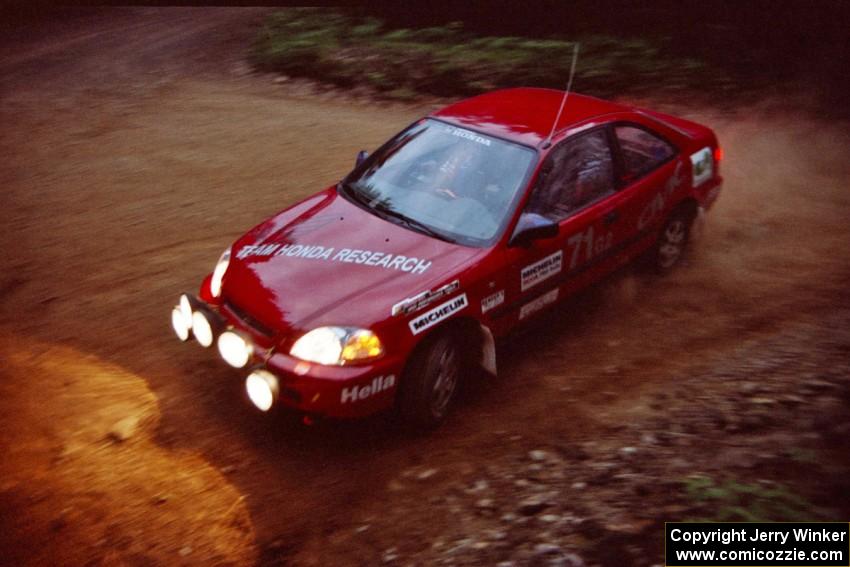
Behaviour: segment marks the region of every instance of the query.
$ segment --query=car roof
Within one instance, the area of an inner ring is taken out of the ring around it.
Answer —
[[[488,134],[537,147],[548,136],[564,95],[564,91],[550,89],[525,87],[499,90],[466,99],[445,107],[431,114],[435,117]],[[575,123],[601,115],[633,110],[627,106],[571,92],[558,123],[556,132]]]

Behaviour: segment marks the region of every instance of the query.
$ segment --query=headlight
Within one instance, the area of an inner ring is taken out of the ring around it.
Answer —
[[[340,365],[375,358],[383,354],[383,347],[377,336],[371,330],[343,327],[320,327],[307,333],[297,340],[291,349],[290,354],[300,359],[321,364],[332,365]]]
[[[221,293],[222,283],[223,278],[228,268],[231,255],[231,249],[229,248],[223,252],[216,265],[210,281],[210,291],[213,297],[219,297]]]

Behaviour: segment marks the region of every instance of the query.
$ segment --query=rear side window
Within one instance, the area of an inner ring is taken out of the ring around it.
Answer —
[[[641,128],[630,126],[616,126],[615,131],[623,156],[626,178],[633,180],[651,171],[669,160],[676,152],[675,148],[665,140]]]
[[[605,130],[597,130],[565,141],[553,149],[542,166],[538,181],[526,211],[537,213],[557,222],[567,218],[572,213],[615,192],[613,161]]]

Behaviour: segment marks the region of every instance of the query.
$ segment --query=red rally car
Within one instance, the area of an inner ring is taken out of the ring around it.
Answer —
[[[681,259],[693,225],[716,200],[722,183],[718,169],[721,153],[715,134],[705,126],[673,116],[570,93],[557,124],[553,124],[566,94],[559,90],[520,88],[498,91],[460,101],[415,122],[370,155],[358,153],[356,166],[342,181],[290,207],[251,230],[224,252],[197,295],[184,294],[172,312],[172,328],[183,342],[193,336],[205,348],[215,344],[226,363],[243,370],[248,398],[263,412],[280,403],[310,416],[360,417],[394,406],[405,420],[417,426],[433,426],[444,420],[460,380],[478,367],[496,373],[495,341],[522,323],[642,254],[661,272],[667,271]]]

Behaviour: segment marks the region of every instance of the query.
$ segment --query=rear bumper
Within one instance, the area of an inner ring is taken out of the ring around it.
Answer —
[[[705,233],[706,217],[706,213],[714,204],[719,196],[723,185],[723,177],[717,176],[699,189],[698,199],[699,205],[697,211],[697,215],[691,229],[691,237],[692,241],[701,241]]]
[[[213,324],[214,341],[208,350],[220,358],[216,343],[224,331],[236,331],[251,347],[252,353],[244,368],[234,368],[243,379],[258,369],[270,372],[277,379],[275,405],[285,406],[310,415],[337,418],[352,418],[363,417],[387,409],[393,405],[401,371],[404,365],[404,357],[384,356],[370,364],[339,366],[327,366],[301,360],[275,350],[270,341],[250,329],[226,309],[221,309],[187,293],[193,312],[202,312]]]
[[[716,176],[715,178],[705,183],[697,189],[697,194],[698,200],[700,204],[705,210],[709,210],[713,206],[720,194],[723,184],[723,178],[720,176]]]

